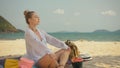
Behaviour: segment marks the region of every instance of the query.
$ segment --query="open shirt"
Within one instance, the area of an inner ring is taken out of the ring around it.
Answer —
[[[26,53],[25,57],[35,61],[36,62],[40,59],[47,54],[49,54],[53,52],[47,47],[47,43],[59,48],[66,49],[69,47],[63,42],[48,34],[44,31],[42,30],[37,29],[42,39],[41,41],[38,36],[29,28],[25,31],[25,35],[26,47]]]

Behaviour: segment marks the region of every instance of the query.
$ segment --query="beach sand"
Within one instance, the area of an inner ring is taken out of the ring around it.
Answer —
[[[89,61],[83,62],[83,68],[120,68],[120,42],[105,42],[89,41],[83,40],[79,40],[77,41],[73,41],[77,46],[79,49],[81,54],[87,53],[87,54],[91,55],[93,59]],[[25,44],[25,40],[23,39],[18,39],[16,40],[0,40],[0,56],[13,55],[22,55],[26,53]],[[52,48],[53,52],[54,52],[60,49],[55,47],[54,47],[50,45],[48,45],[51,50]],[[73,67],[68,67],[71,68]]]

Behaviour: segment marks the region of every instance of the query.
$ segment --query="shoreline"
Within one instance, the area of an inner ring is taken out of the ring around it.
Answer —
[[[120,42],[120,40],[118,40],[116,41],[114,40],[114,41],[107,41],[108,40],[104,41],[104,40],[98,41],[98,40],[86,40],[86,39],[71,40],[71,41],[75,42],[75,41],[80,41],[81,42],[87,41],[87,42]],[[24,38],[18,38],[18,39],[0,39],[0,41],[11,41],[12,40],[14,41],[14,40],[26,40]],[[71,39],[61,40],[62,41],[70,40]],[[59,39],[60,40],[60,39]]]

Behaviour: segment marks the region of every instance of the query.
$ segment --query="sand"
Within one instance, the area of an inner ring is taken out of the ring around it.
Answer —
[[[120,68],[120,42],[105,42],[89,41],[83,40],[79,40],[77,41],[73,41],[77,46],[79,49],[81,54],[84,53],[90,54],[91,55],[93,59],[91,61],[83,62],[83,67],[86,68]],[[18,39],[16,40],[0,40],[0,56],[13,55],[22,55],[26,53],[25,42],[25,40],[23,39]],[[48,45],[51,50],[52,48],[53,52],[58,50],[59,48],[54,47],[50,45]],[[69,68],[71,68],[70,66]]]

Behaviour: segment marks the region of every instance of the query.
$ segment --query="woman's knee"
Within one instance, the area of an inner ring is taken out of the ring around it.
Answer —
[[[66,49],[65,52],[70,53],[71,51],[70,47],[69,49]]]

